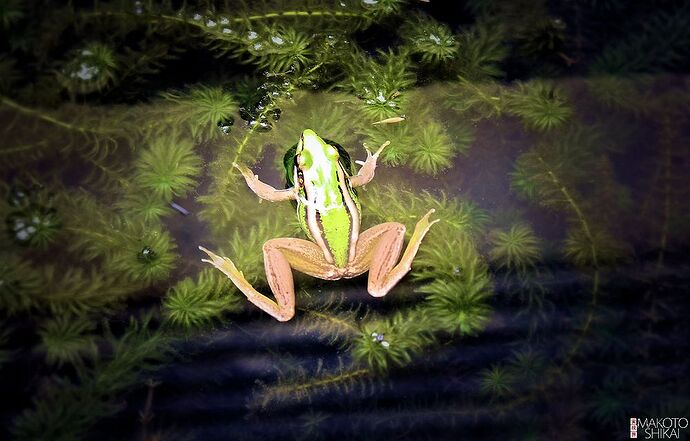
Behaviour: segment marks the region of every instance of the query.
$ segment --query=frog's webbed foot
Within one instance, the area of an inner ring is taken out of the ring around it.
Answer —
[[[226,274],[234,283],[236,279],[240,279],[244,280],[243,273],[237,269],[233,262],[229,259],[225,257],[220,256],[201,246],[197,247],[209,256],[210,260],[208,259],[201,259],[202,262],[208,263],[212,265],[219,270]]]
[[[405,226],[395,221],[374,226],[361,234],[358,243],[357,253],[352,271],[355,275],[369,269],[368,291],[373,297],[381,297],[385,295],[410,271],[412,262],[418,250],[422,240],[432,225],[439,220],[429,220],[435,210],[431,208],[417,223],[411,238],[399,262],[398,259],[404,243],[405,233]]]
[[[390,141],[386,141],[380,146],[376,152],[372,154],[366,145],[366,143],[364,146],[367,152],[367,158],[360,169],[357,175],[350,178],[350,182],[353,187],[364,185],[371,181],[373,179],[375,171],[377,159],[384,148],[390,144]]]

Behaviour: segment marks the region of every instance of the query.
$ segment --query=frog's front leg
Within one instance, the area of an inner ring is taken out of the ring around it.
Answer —
[[[259,180],[257,175],[256,175],[246,166],[233,163],[233,166],[239,170],[243,175],[248,186],[256,195],[263,199],[271,201],[276,201],[295,200],[297,196],[297,193],[294,187],[289,189],[279,190]]]
[[[391,141],[387,141],[382,144],[376,152],[372,154],[365,146],[367,153],[367,159],[363,164],[357,175],[351,177],[350,180],[352,187],[356,187],[367,184],[369,182],[373,179],[375,171],[377,158],[385,147],[389,145]]]
[[[399,262],[398,261],[404,242],[406,229],[404,225],[396,222],[389,222],[375,226],[363,232],[358,239],[355,258],[350,267],[351,274],[361,274],[369,269],[368,284],[368,292],[375,297],[385,296],[411,269],[412,262],[418,250],[422,240],[433,224],[440,220],[429,221],[429,217],[435,210],[431,209],[417,223],[411,238]]]
[[[317,277],[329,280],[342,277],[336,267],[326,261],[320,248],[313,243],[302,239],[286,238],[268,240],[263,247],[265,271],[268,283],[277,301],[274,301],[260,293],[245,279],[243,275],[228,258],[219,256],[204,248],[198,247],[211,258],[201,260],[210,263],[229,277],[235,285],[250,301],[261,309],[280,321],[290,320],[294,316],[295,308],[295,296],[292,269]]]

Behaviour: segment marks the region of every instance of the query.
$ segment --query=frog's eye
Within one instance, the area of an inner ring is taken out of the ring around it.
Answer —
[[[337,149],[330,145],[326,148],[326,152],[328,156],[333,157],[337,157],[338,155]]]
[[[302,169],[306,169],[310,167],[312,163],[312,158],[310,154],[306,151],[303,151],[302,153],[297,156],[297,165]]]

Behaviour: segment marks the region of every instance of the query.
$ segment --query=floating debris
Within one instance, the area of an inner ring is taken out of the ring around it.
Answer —
[[[186,209],[180,205],[174,202],[173,201],[170,205],[171,207],[183,215],[187,216],[188,215],[191,213]]]
[[[406,120],[406,116],[404,115],[399,115],[401,116],[392,117],[372,123],[373,125],[386,124],[395,124]]]

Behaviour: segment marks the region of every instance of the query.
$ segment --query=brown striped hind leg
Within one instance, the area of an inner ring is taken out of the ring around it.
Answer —
[[[354,260],[348,268],[348,272],[353,276],[369,270],[368,283],[368,292],[375,297],[383,297],[410,271],[412,262],[418,250],[422,240],[431,227],[438,219],[430,222],[429,217],[436,210],[432,209],[418,221],[409,243],[406,248],[399,262],[398,261],[404,242],[405,232],[405,226],[399,223],[393,222],[386,223],[375,226],[363,232],[358,239],[356,255]]]
[[[211,258],[201,260],[213,265],[228,276],[235,285],[247,298],[251,302],[264,311],[280,321],[290,320],[294,316],[295,308],[295,296],[292,269],[327,280],[336,279],[340,277],[336,267],[326,262],[322,252],[318,246],[306,240],[289,238],[281,238],[268,240],[263,247],[264,263],[267,280],[276,301],[258,292],[244,277],[242,272],[238,270],[230,259],[219,256],[204,248],[198,247]]]

